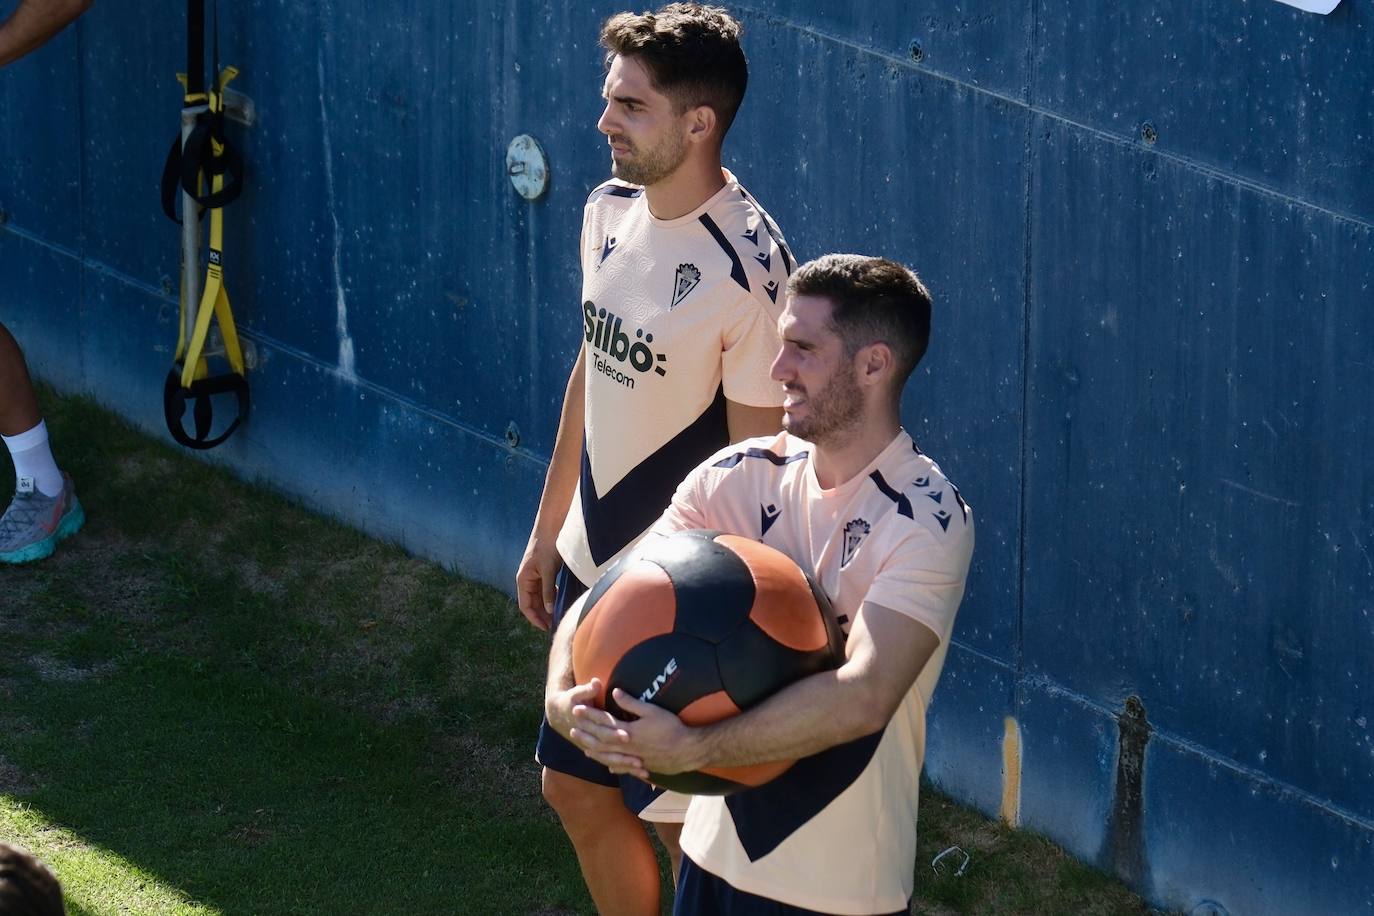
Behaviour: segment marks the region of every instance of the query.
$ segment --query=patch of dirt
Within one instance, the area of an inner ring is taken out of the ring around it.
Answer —
[[[278,833],[272,825],[275,812],[271,809],[264,808],[253,811],[248,817],[247,821],[233,828],[227,833],[228,837],[250,848],[257,848],[273,838]]]
[[[273,832],[266,828],[253,824],[239,826],[230,831],[228,837],[250,848],[259,847],[273,836]]]
[[[377,713],[383,723],[391,725],[418,715],[433,716],[437,708],[437,703],[433,697],[418,695],[412,695],[394,699],[380,705]]]
[[[22,716],[11,716],[7,717],[0,717],[0,737],[13,738],[35,734],[37,730],[29,720]],[[0,690],[0,696],[4,696],[4,692]]]
[[[0,794],[7,795],[23,795],[33,791],[35,787],[22,771],[16,766],[10,763],[4,756],[0,754]]]
[[[413,625],[409,607],[423,587],[423,578],[429,566],[423,561],[397,554],[396,549],[379,543],[368,543],[359,550],[339,557],[320,571],[319,578],[327,583],[358,578],[368,585],[365,591],[357,595],[357,607],[371,619],[386,622],[400,629],[407,629]],[[288,574],[294,576],[310,575],[310,571],[292,568]]]
[[[82,563],[96,572],[82,580],[79,590],[89,603],[112,616],[136,622],[149,622],[154,618],[149,609],[160,582],[159,577],[129,558],[138,554],[138,545],[126,538],[108,530],[85,530],[79,536],[80,556],[73,551],[59,550],[50,561],[59,569],[66,570],[69,564]]]
[[[444,742],[444,759],[438,763],[449,786],[509,800],[539,800],[542,794],[540,769],[533,759],[533,751],[530,747],[527,754],[522,754],[509,745],[493,746],[471,735],[456,735]]]
[[[165,456],[142,454],[136,454],[120,456],[115,463],[115,471],[122,480],[134,482],[141,480],[155,480],[164,478],[172,473],[174,469],[170,461]]]
[[[115,669],[114,662],[106,662],[87,668],[72,665],[44,654],[28,656],[28,663],[42,680],[49,682],[70,683],[82,682],[94,678],[98,678]]]
[[[30,605],[39,589],[39,582],[36,575],[18,575],[7,576],[4,587],[4,602],[0,606],[0,632],[15,632],[23,622],[24,617],[23,610]]]
[[[234,559],[234,566],[239,576],[240,582],[244,589],[257,595],[280,599],[285,591],[285,586],[280,577],[267,573],[255,560],[240,557]]]

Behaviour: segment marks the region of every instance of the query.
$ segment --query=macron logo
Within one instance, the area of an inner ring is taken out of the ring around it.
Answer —
[[[766,535],[780,514],[780,509],[774,504],[770,504],[766,506],[761,505],[761,537]]]
[[[615,237],[607,235],[604,241],[600,260],[598,264],[598,268],[603,264],[616,248],[618,243]]]

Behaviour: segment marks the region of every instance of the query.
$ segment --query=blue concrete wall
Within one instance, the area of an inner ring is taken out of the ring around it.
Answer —
[[[757,0],[741,8],[754,83],[726,150],[731,167],[772,212],[803,259],[831,250],[878,251],[916,264],[938,297],[934,345],[907,396],[906,424],[967,493],[979,516],[979,546],[956,643],[932,711],[929,775],[945,790],[1056,840],[1172,908],[1213,900],[1235,913],[1353,913],[1374,910],[1374,432],[1366,416],[1374,376],[1374,17],[1364,0],[1346,0],[1327,18],[1265,0],[1159,0],[1126,6],[1079,0],[826,3],[813,0]],[[258,351],[253,422],[210,458],[488,582],[507,587],[537,499],[568,367],[578,345],[576,241],[584,193],[606,175],[605,149],[595,132],[601,72],[594,34],[614,3],[558,4],[518,0],[372,5],[326,0],[314,4],[222,3],[222,52],[257,105],[259,124],[233,133],[251,166],[246,195],[230,209],[226,273],[237,317]],[[78,26],[0,77],[0,315],[21,340],[36,371],[65,389],[84,391],[158,434],[161,386],[176,334],[177,229],[158,213],[157,174],[178,118],[182,7],[168,0],[97,4]],[[504,176],[505,145],[519,132],[538,136],[552,161],[551,193],[533,204],[518,198]]]

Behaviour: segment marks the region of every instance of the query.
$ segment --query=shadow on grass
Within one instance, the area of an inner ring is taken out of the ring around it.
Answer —
[[[445,773],[426,758],[427,737],[412,728],[382,729],[359,717],[277,688],[266,679],[213,671],[188,659],[144,659],[104,678],[75,682],[28,681],[15,696],[32,728],[5,741],[6,754],[22,770],[39,775],[41,785],[22,799],[44,817],[125,858],[197,901],[228,913],[527,913],[583,904],[572,874],[532,853],[560,848],[559,828],[544,816],[519,816],[496,783],[480,794],[460,788],[483,783],[483,773]]]

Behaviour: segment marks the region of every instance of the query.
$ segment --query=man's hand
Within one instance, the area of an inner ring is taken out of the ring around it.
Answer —
[[[677,715],[652,704],[645,703],[617,688],[614,692],[614,700],[625,712],[638,717],[634,722],[623,722],[605,711],[589,705],[575,705],[571,710],[575,725],[567,736],[591,757],[609,768],[612,772],[629,774],[648,781],[650,771],[667,775],[699,769],[704,764],[698,758],[699,743],[692,738],[693,729],[682,722]]]
[[[554,539],[542,539],[537,533],[532,533],[517,571],[516,580],[518,605],[523,615],[537,628],[547,631],[550,627],[556,592],[556,576],[561,562]]]
[[[587,684],[575,685],[565,690],[548,693],[545,703],[546,717],[551,727],[565,738],[570,737],[570,733],[578,723],[574,711],[580,708],[597,709],[592,704],[602,689],[600,680],[594,677]]]

